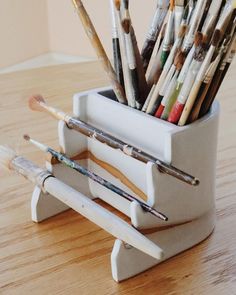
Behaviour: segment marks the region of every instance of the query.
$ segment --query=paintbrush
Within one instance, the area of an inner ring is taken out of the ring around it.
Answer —
[[[131,202],[135,201],[138,202],[142,209],[158,218],[162,220],[167,221],[168,219],[165,215],[159,212],[145,203],[141,201],[135,197],[127,193],[118,187],[109,182],[98,175],[90,171],[76,162],[70,159],[64,155],[43,144],[38,142],[38,141],[31,139],[29,135],[24,135],[24,139],[32,144],[38,148],[43,152],[51,154],[51,156],[57,160],[61,163],[74,170],[98,183],[103,186],[122,197],[123,198]]]
[[[184,82],[186,78],[189,68],[194,56],[194,54],[198,49],[199,51],[199,46],[201,45],[202,41],[202,34],[199,32],[198,31],[195,35],[194,45],[191,49],[186,58],[183,66],[177,80],[176,86],[173,92],[167,102],[161,117],[162,119],[167,120],[174,105],[179,95],[182,88]]]
[[[194,58],[189,68],[185,79],[179,95],[178,96],[177,100],[174,105],[172,109],[168,118],[168,121],[172,123],[177,124],[181,115],[188,97],[189,93],[190,93],[196,77],[202,64],[205,54],[204,49],[200,48],[194,53]]]
[[[92,23],[85,9],[81,0],[72,0],[73,3],[80,18],[84,28],[91,42],[91,43],[95,50],[97,54],[98,58],[101,62],[105,71],[106,72],[111,83],[113,87],[113,89],[117,98],[120,103],[126,104],[127,102],[123,88],[117,79],[116,73],[115,72],[109,60],[100,40]]]
[[[161,59],[161,68],[163,69],[169,54],[173,43],[173,38],[174,20],[174,16],[175,0],[170,0],[169,15],[166,28],[165,35],[163,41],[163,46],[160,59]]]
[[[200,113],[200,117],[201,117],[208,113],[212,104],[214,100],[223,81],[226,74],[235,55],[236,49],[236,34],[235,34],[231,41],[226,53],[221,62],[213,78],[214,83],[211,83],[210,87],[207,93],[206,98],[203,103],[201,107]]]
[[[124,3],[119,0],[114,0],[114,2],[117,14],[118,24],[118,30],[120,43],[121,55],[122,64],[124,80],[126,95],[128,101],[128,105],[132,107],[132,108],[136,108],[136,104],[134,90],[132,86],[132,79],[128,64],[127,51],[125,39],[124,31],[122,27],[122,14],[123,8],[121,11],[121,4],[123,4]]]
[[[134,94],[134,100],[140,104],[144,103],[143,102],[142,98],[140,97],[139,86],[139,82],[137,66],[136,58],[133,44],[131,34],[131,21],[129,12],[128,7],[128,1],[124,1],[125,16],[124,17],[122,21],[122,25],[125,35],[126,52],[129,69],[131,78],[131,82],[132,90]]]
[[[12,150],[3,146],[0,146],[0,167],[18,173],[44,190],[44,192],[51,195],[77,212],[115,237],[151,256],[157,259],[161,259],[163,256],[163,250],[160,248],[133,227],[117,216],[82,194],[64,183],[55,177],[49,172],[41,168],[30,161],[18,155]]]
[[[168,10],[169,0],[158,0],[157,8],[150,27],[143,46],[141,54],[142,55],[143,63],[145,71],[146,71],[154,48],[165,18],[167,14]]]
[[[163,94],[161,93],[162,91],[159,93],[162,94],[162,98],[160,96],[159,101],[160,99],[161,103],[155,114],[155,117],[160,118],[161,118],[163,112],[167,103],[175,88],[178,76],[179,76],[181,70],[184,63],[185,58],[185,54],[181,51],[176,55],[174,62],[174,65],[171,67],[174,68],[175,72],[171,80],[167,81],[167,86],[165,90],[164,89]]]
[[[230,27],[229,34],[227,34],[222,45],[217,53],[217,55],[211,63],[205,75],[204,80],[200,88],[199,93],[188,120],[189,123],[193,122],[198,119],[201,108],[212,82],[214,76],[216,72],[223,55],[227,50],[228,47],[232,41],[232,38],[235,30],[236,24],[235,20],[234,22]],[[215,82],[214,80],[214,84],[217,85]]]
[[[150,95],[151,96],[146,112],[149,114],[154,115],[159,106],[161,102],[162,97],[160,95],[160,91],[162,86],[166,79],[166,77],[173,63],[175,55],[176,55],[177,51],[180,47],[185,34],[187,28],[184,24],[181,28],[177,39],[176,39],[172,48],[162,71],[159,79],[153,91]]]
[[[183,18],[184,10],[185,9],[184,4],[185,0],[175,0],[175,4],[174,19],[175,35],[175,39],[179,38],[178,37],[179,32],[181,24]]]
[[[165,34],[168,17],[168,14],[167,14],[163,24],[163,26],[157,40],[154,48],[153,53],[151,58],[147,69],[146,74],[147,83],[150,89],[155,84],[156,84],[160,76],[162,70],[161,68],[161,64],[160,59],[162,51],[163,45],[163,41]]]
[[[217,18],[219,14],[223,0],[213,0],[209,8],[208,12],[201,30],[203,37],[204,43],[208,43],[210,40],[214,31],[215,23],[216,25]]]
[[[196,79],[193,85],[190,93],[185,105],[179,121],[177,125],[182,126],[186,124],[189,116],[191,112],[193,106],[196,99],[202,83],[207,70],[211,62],[214,53],[221,39],[221,31],[219,30],[215,30],[212,40],[211,45],[202,64],[196,77]]]
[[[188,52],[191,48],[193,44],[194,40],[195,33],[197,32],[205,7],[207,2],[207,0],[198,0],[194,9],[193,14],[191,18],[188,33],[187,33],[183,42],[182,51],[184,51]]]
[[[113,52],[114,66],[117,77],[119,82],[122,86],[124,89],[124,81],[122,65],[121,54],[120,49],[120,45],[118,31],[116,14],[113,0],[110,0],[110,6],[112,25],[112,40]]]
[[[138,78],[139,91],[140,95],[141,106],[144,104],[146,99],[148,95],[149,90],[146,79],[142,60],[137,41],[135,33],[133,28],[131,25],[131,37],[133,45],[137,68]]]
[[[133,158],[145,163],[151,162],[155,164],[160,172],[170,175],[182,181],[195,186],[199,184],[199,180],[192,176],[172,166],[165,163],[160,160],[129,144],[124,142],[109,134],[78,119],[73,118],[61,111],[47,105],[44,99],[39,95],[33,96],[29,99],[29,108],[34,111],[45,112],[57,119],[65,122],[69,128],[73,129],[94,140],[96,140],[113,148],[122,152],[126,155]]]

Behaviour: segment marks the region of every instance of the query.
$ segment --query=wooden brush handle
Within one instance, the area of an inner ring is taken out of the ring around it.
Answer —
[[[180,126],[184,126],[186,124],[193,106],[197,96],[202,82],[200,81],[196,81],[193,86],[191,90],[190,94],[188,98],[181,116],[179,121],[178,124]]]
[[[73,0],[74,5],[80,18],[86,33],[89,39],[97,54],[98,58],[101,62],[105,71],[107,74],[112,85],[117,98],[120,103],[126,104],[127,102],[123,88],[117,79],[116,74],[108,58],[100,40],[92,23],[85,9],[81,0]]]

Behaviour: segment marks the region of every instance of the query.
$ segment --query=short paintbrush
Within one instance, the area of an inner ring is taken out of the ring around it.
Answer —
[[[24,140],[28,141],[38,148],[43,152],[51,154],[51,156],[57,160],[61,163],[69,167],[74,170],[98,183],[103,186],[122,197],[123,198],[131,202],[135,201],[139,203],[142,208],[147,212],[162,220],[167,221],[168,219],[166,216],[156,210],[145,203],[141,202],[140,200],[124,191],[98,175],[90,171],[76,162],[70,159],[64,155],[41,143],[35,140],[30,138],[28,135],[24,135]]]
[[[151,256],[157,259],[161,259],[163,256],[163,250],[133,227],[123,220],[114,214],[74,189],[61,181],[55,177],[49,172],[41,168],[30,161],[18,155],[12,150],[3,146],[0,146],[0,167],[17,173],[35,184],[49,194],[79,213],[83,216],[109,233],[115,237]]]
[[[107,145],[112,148],[119,150],[128,156],[138,160],[144,163],[151,162],[155,164],[160,172],[167,174],[189,184],[194,185],[199,185],[199,180],[192,176],[170,165],[165,163],[154,157],[133,146],[128,144],[105,132],[78,119],[73,118],[61,111],[47,105],[42,96],[38,95],[36,96],[32,96],[29,100],[29,108],[35,111],[45,112],[49,114],[55,118],[63,121],[67,123],[68,127],[83,134],[88,137]]]
[[[92,23],[85,9],[81,0],[72,0],[74,5],[81,20],[84,28],[90,41],[96,52],[98,57],[102,64],[104,69],[107,74],[110,81],[112,85],[117,98],[120,103],[126,104],[127,102],[123,88],[117,79],[116,73],[115,72],[109,60],[100,40]]]

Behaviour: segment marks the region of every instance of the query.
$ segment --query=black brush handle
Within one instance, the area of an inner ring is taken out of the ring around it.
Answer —
[[[123,89],[125,89],[124,82],[123,70],[122,63],[120,47],[119,39],[118,38],[114,38],[112,39],[113,45],[113,52],[114,64],[115,70],[117,77],[118,80],[121,85],[122,85]]]
[[[134,69],[130,69],[131,76],[132,88],[133,86],[135,101],[137,101],[138,103],[142,103],[142,99],[140,97],[139,84],[138,73],[136,68]]]
[[[146,40],[141,53],[142,58],[143,62],[143,66],[145,71],[145,73],[147,69],[155,46],[156,40],[150,39],[148,39]]]

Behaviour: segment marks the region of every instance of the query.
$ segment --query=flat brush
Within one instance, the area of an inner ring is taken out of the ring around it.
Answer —
[[[29,106],[31,110],[42,112],[46,112],[55,118],[63,121],[67,123],[68,127],[77,131],[92,139],[97,140],[102,143],[107,145],[112,148],[119,150],[125,154],[142,162],[145,163],[151,162],[156,164],[157,167],[160,172],[167,174],[191,185],[195,186],[199,184],[199,180],[196,178],[170,165],[166,164],[158,159],[144,152],[139,149],[124,142],[107,133],[104,132],[78,119],[73,118],[61,111],[49,106],[47,106],[42,96],[38,95],[39,96],[32,96],[29,100]]]
[[[24,139],[32,144],[38,148],[42,151],[50,154],[61,163],[67,166],[85,176],[91,179],[95,182],[98,183],[103,186],[122,197],[123,198],[131,202],[135,201],[139,203],[142,208],[142,209],[160,219],[166,221],[169,219],[164,215],[153,208],[152,208],[135,197],[127,193],[118,187],[109,182],[98,175],[90,171],[86,168],[77,163],[78,162],[73,161],[64,155],[41,143],[35,140],[30,138],[30,136],[26,135],[24,135]]]
[[[119,82],[122,86],[124,89],[124,80],[123,73],[121,56],[120,47],[119,35],[118,34],[117,19],[115,10],[114,1],[112,0],[110,0],[111,22],[112,20],[112,40],[113,52],[114,66],[117,77]]]
[[[158,5],[149,30],[144,43],[141,54],[142,55],[143,63],[145,71],[146,71],[153,51],[163,23],[168,11],[169,0],[158,0]]]
[[[161,259],[163,256],[163,250],[139,232],[133,227],[117,216],[66,184],[55,177],[52,174],[36,165],[30,161],[18,155],[12,150],[3,146],[0,146],[0,166],[10,171],[14,171],[20,175],[21,175],[41,188],[46,192],[76,211],[86,218],[106,231],[115,237],[151,256],[157,259]]]
[[[194,83],[186,103],[185,105],[178,124],[180,126],[182,126],[186,124],[198,94],[205,75],[208,68],[210,64],[215,51],[218,46],[221,39],[221,31],[219,30],[215,30],[212,40],[211,45],[209,49],[196,77],[196,79]]]
[[[86,10],[85,9],[81,0],[72,0],[73,3],[80,18],[86,33],[89,39],[97,54],[98,58],[101,62],[102,65],[104,69],[107,74],[116,96],[118,101],[123,104],[127,104],[127,102],[123,88],[117,79],[116,73],[115,72],[109,60],[101,42],[92,23]]]

